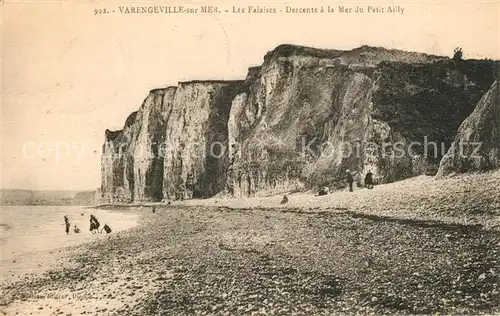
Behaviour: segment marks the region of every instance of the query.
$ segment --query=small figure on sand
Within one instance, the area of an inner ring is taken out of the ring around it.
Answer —
[[[373,175],[371,171],[368,171],[368,172],[365,177],[364,181],[365,185],[365,187],[369,189],[373,189],[373,184],[374,186],[373,179]]]
[[[348,168],[346,171],[346,180],[349,186],[349,192],[353,192],[353,186],[354,178],[350,170]]]
[[[96,217],[94,215],[90,215],[90,230],[93,234],[98,232],[99,230],[100,224]]]
[[[107,224],[106,223],[103,227],[103,228],[100,233],[102,233],[103,230],[108,234],[112,232],[112,231],[109,225]]]
[[[69,233],[71,224],[70,226],[70,223],[68,218],[65,214],[64,218],[65,224],[65,229],[67,236]]]
[[[81,232],[79,228],[78,229],[77,225],[74,225],[74,232],[75,234],[79,234]]]
[[[152,208],[152,213],[155,213],[156,210],[154,205]]]
[[[286,204],[288,201],[288,197],[285,195],[284,195],[282,200],[281,200],[280,204]]]
[[[327,195],[329,191],[329,189],[326,185],[325,187],[322,187],[319,191],[317,195],[320,196]]]

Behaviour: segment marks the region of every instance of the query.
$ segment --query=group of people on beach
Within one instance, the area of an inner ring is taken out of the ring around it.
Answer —
[[[365,187],[369,189],[373,189],[374,185],[373,174],[371,171],[368,171],[366,175],[365,174],[364,183]],[[346,180],[349,186],[349,191],[352,192],[353,192],[354,175],[348,168],[346,171]]]
[[[346,171],[345,177],[345,181],[347,182],[349,188],[349,192],[353,192],[353,183],[355,182],[354,177],[355,179],[355,172],[351,172],[348,168]],[[365,188],[372,189],[374,188],[374,184],[373,173],[370,171],[368,171],[364,179],[364,184]],[[328,187],[322,187],[318,193],[317,195],[321,196],[322,195],[326,195],[330,192]]]
[[[111,227],[107,224],[105,224],[101,230],[99,230],[100,224],[99,220],[94,216],[96,215],[91,214],[90,217],[90,228],[89,230],[92,234],[101,233],[104,231],[108,234],[112,232]],[[68,217],[65,214],[64,218],[65,226],[65,230],[66,234],[69,234],[70,232],[71,225]],[[74,225],[73,233],[78,234],[82,231],[76,226],[78,225]]]

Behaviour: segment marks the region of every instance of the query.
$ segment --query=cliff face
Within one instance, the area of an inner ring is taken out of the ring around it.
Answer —
[[[121,196],[135,201],[205,197],[221,194],[233,196],[265,195],[298,189],[338,185],[346,169],[355,170],[359,184],[370,169],[378,182],[390,182],[426,172],[431,167],[437,168],[439,161],[453,141],[459,125],[473,111],[475,106],[494,81],[498,64],[492,61],[455,61],[442,57],[365,46],[349,51],[327,50],[288,45],[282,45],[265,55],[262,66],[250,68],[246,79],[241,81],[196,81],[180,83],[178,87],[151,91],[134,118],[130,118],[122,131],[107,132],[102,161],[102,192]]]
[[[171,86],[170,88],[152,90],[144,101],[139,110],[128,117],[123,130],[115,131],[106,130],[106,137],[101,162],[102,173],[101,196],[109,201],[123,202],[130,201],[160,201],[163,197],[162,191],[163,177],[163,159],[161,155],[161,146],[165,143],[166,123],[171,111],[173,98],[176,88]]]
[[[453,172],[482,171],[494,169],[500,167],[500,90],[496,80],[491,88],[480,100],[472,114],[461,124],[452,146],[442,160],[439,169],[437,176],[442,177],[446,176]]]
[[[174,98],[176,87],[170,87],[166,89],[159,89],[151,91],[141,107],[138,113],[135,124],[138,130],[137,137],[134,141],[135,144],[133,154],[134,167],[133,176],[134,195],[133,199],[140,201],[161,201],[163,198],[163,183],[164,161],[162,152],[165,147],[167,123],[172,111]]]
[[[167,145],[164,158],[164,177],[163,196],[168,199],[185,199],[195,197],[204,197],[213,196],[223,188],[227,166],[228,119],[232,101],[243,85],[243,81],[193,81],[179,84],[172,106],[172,111],[167,123]]]
[[[492,81],[495,67],[493,62],[462,61],[457,64],[447,59],[421,54],[364,47],[349,52],[329,51],[312,51],[307,48],[284,45],[267,54],[258,76],[253,75],[253,81],[248,90],[234,99],[229,120],[229,139],[237,144],[230,153],[230,165],[227,186],[227,193],[238,196],[278,193],[306,187],[335,186],[348,168],[357,172],[357,180],[361,185],[365,174],[371,170],[378,182],[389,182],[424,173],[429,167],[436,166],[444,152],[429,153],[426,142],[434,142],[439,146],[449,146],[459,125],[472,111],[476,103]],[[483,67],[484,73],[478,76],[477,67]],[[411,146],[412,141],[420,143]]]
[[[133,199],[134,182],[133,179],[134,175],[133,170],[133,151],[135,144],[135,136],[137,132],[137,127],[135,123],[138,112],[133,112],[127,119],[124,128],[118,131],[105,130],[105,141],[101,158],[101,170],[102,174],[101,189],[101,193],[103,198],[113,202],[124,202]]]

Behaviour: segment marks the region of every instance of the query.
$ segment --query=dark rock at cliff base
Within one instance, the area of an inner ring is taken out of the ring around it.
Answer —
[[[280,204],[284,204],[288,203],[289,200],[287,196],[285,195],[284,195],[280,203]]]
[[[446,155],[442,159],[437,176],[442,177],[446,176],[452,173],[459,173],[475,171],[483,171],[500,168],[500,88],[496,80],[490,89],[481,99],[472,113],[460,126],[452,146]]]

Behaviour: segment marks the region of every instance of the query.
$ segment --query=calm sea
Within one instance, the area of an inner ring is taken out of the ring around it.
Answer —
[[[0,246],[2,250],[2,267],[14,266],[18,269],[23,269],[22,262],[29,262],[28,258],[36,256],[43,258],[44,254],[68,246],[72,246],[102,238],[106,238],[106,233],[92,235],[89,230],[89,219],[91,214],[95,215],[101,224],[101,229],[104,224],[108,224],[113,230],[111,234],[136,226],[138,218],[137,214],[90,209],[74,206],[2,206],[0,214]],[[71,226],[70,235],[65,234],[64,215],[68,216]],[[74,225],[81,229],[81,233],[77,234],[73,232]]]

